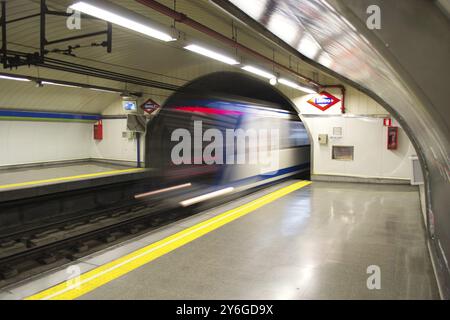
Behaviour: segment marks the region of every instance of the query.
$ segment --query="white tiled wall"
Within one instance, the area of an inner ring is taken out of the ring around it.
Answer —
[[[410,180],[411,176],[411,161],[409,157],[416,154],[412,144],[402,128],[399,128],[399,150],[387,150],[387,128],[383,124],[383,117],[389,117],[389,113],[372,99],[358,90],[347,87],[346,100],[346,115],[340,113],[341,102],[325,112],[315,109],[306,102],[314,95],[305,95],[291,98],[297,107],[312,135],[313,153],[313,174],[320,175],[332,175],[367,178],[400,179]],[[332,145],[354,146],[354,161],[332,160]],[[334,127],[343,127],[343,137],[338,139],[330,139],[328,145],[320,145],[318,141],[318,134],[327,134],[332,137]],[[342,100],[341,90],[331,88],[328,92]]]
[[[17,121],[0,121],[0,166],[67,160],[75,160],[89,158],[91,153],[92,129],[93,124],[81,123],[29,122]]]
[[[415,153],[415,152],[408,138],[402,129],[399,127],[399,148],[396,150],[387,150],[387,127],[384,127],[382,118],[377,118],[364,116],[356,117],[344,117],[340,116],[322,117],[318,116],[310,117],[305,116],[304,120],[306,121],[313,139],[314,149],[314,157],[313,174],[338,175],[371,178],[377,178],[410,179],[411,169],[411,161],[409,157]],[[343,146],[354,146],[354,161],[332,160],[332,145]],[[326,145],[320,145],[318,139],[319,134],[327,134],[331,137],[333,134],[333,127],[339,127],[343,128],[343,134],[342,138],[330,138],[328,144]]]
[[[91,158],[125,161],[137,161],[137,143],[136,139],[122,138],[122,132],[125,132],[127,128],[127,119],[107,119],[103,121],[103,140],[99,141],[92,141],[92,145]],[[144,142],[145,136],[142,136],[141,141],[141,161],[144,161]]]
[[[347,115],[340,115],[340,103],[326,112],[310,112],[312,108],[305,103],[312,96],[293,96],[294,91],[286,93],[298,107],[312,135],[314,147],[313,164],[314,174],[353,176],[359,177],[380,178],[410,179],[411,165],[409,157],[416,153],[404,131],[400,127],[399,149],[394,151],[387,150],[387,128],[383,126],[383,115],[387,115],[386,111],[374,101],[362,93],[354,89],[348,88],[346,98]],[[126,131],[126,119],[108,119],[103,121],[104,138],[101,142],[93,140],[93,124],[71,123],[0,121],[0,166],[17,164],[92,158],[127,161],[137,161],[137,140],[122,138],[122,132]],[[355,157],[353,161],[332,160],[331,155],[332,145],[347,145],[355,147]],[[339,139],[331,139],[327,147],[318,144],[318,134],[332,135],[334,127],[343,127],[343,137]],[[116,99],[102,114],[107,115],[123,114],[120,98]],[[144,136],[141,143],[142,162],[144,159]],[[340,90],[328,90],[341,99]]]
[[[71,123],[16,121],[0,121],[0,166],[4,166],[59,161],[86,159],[93,158],[134,162],[137,158],[137,143],[135,139],[130,140],[122,137],[122,132],[126,130],[126,119],[103,120],[104,139],[100,141],[93,140],[93,123]],[[141,145],[141,161],[144,161],[144,144],[142,140]]]

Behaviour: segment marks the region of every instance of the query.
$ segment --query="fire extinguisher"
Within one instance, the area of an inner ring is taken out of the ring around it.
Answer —
[[[398,127],[388,127],[388,150],[396,150],[398,147]]]
[[[94,124],[94,139],[97,140],[103,140],[103,129],[102,120],[99,120],[98,122]]]

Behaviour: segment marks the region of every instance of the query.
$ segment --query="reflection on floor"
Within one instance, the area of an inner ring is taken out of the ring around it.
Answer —
[[[417,188],[407,186],[351,184],[318,182],[282,198],[194,241],[81,297],[81,299],[438,299],[439,295],[428,253]],[[381,290],[368,290],[367,282],[370,275],[366,272],[370,266],[380,267]]]

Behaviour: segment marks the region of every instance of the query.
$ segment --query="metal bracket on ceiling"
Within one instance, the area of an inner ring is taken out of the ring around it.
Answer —
[[[52,51],[47,50],[47,46],[67,42],[104,35],[106,35],[106,41],[101,42],[101,46],[106,47],[108,53],[112,53],[112,24],[108,22],[106,30],[58,39],[49,41],[47,38],[46,21],[48,15],[64,17],[69,17],[73,15],[71,13],[59,11],[49,10],[47,6],[46,0],[40,0],[40,12],[11,20],[7,21],[7,10],[6,1],[1,1],[1,9],[2,9],[0,22],[2,33],[1,63],[5,69],[10,68],[16,68],[20,66],[39,63],[43,63],[46,55]],[[8,53],[7,38],[7,25],[13,23],[39,17],[40,19],[40,43],[39,52],[30,55],[31,58],[24,59],[21,57],[12,56]],[[52,52],[61,52],[70,51],[71,56],[73,49],[78,46],[68,46],[68,49],[57,49]],[[95,20],[100,20],[96,18],[83,15],[83,17]]]
[[[1,5],[1,19],[0,19],[2,34],[2,42],[1,57],[1,61],[5,69],[7,66],[7,44],[6,23],[6,2],[2,0]]]

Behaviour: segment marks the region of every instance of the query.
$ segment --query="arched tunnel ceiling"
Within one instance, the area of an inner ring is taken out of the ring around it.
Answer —
[[[450,81],[450,21],[443,8],[436,1],[410,0],[257,0],[250,1],[244,0],[211,0],[216,3],[279,45],[308,58],[312,63],[363,90],[394,114],[408,133],[418,152],[425,170],[427,192],[427,211],[430,231],[439,257],[439,273],[443,274],[446,282],[444,296],[450,296],[450,218],[449,206],[450,180],[450,115],[447,98]],[[375,4],[381,11],[381,29],[370,30],[366,23],[369,16],[366,9]]]
[[[409,1],[369,1],[297,0],[253,0],[251,7],[249,1],[241,0],[232,0],[228,1],[214,0],[218,3],[231,2],[298,52],[321,65],[373,92],[394,107],[400,117],[416,117],[411,123],[419,122],[423,129],[434,121],[448,137],[450,118],[446,109],[445,95],[450,78],[450,65],[448,58],[450,51],[450,32],[449,22],[432,1],[413,0]],[[366,28],[366,8],[374,4],[380,5],[383,16],[384,29],[390,30],[383,33],[383,28],[375,34]],[[442,145],[448,147],[448,141],[442,140],[440,135],[435,134],[434,139]],[[384,46],[395,47],[390,53]],[[446,157],[445,150],[439,150],[442,156]],[[426,108],[420,108],[418,104],[426,104]],[[406,32],[416,35],[415,39]],[[400,56],[394,56],[401,50]],[[422,19],[426,16],[433,19]],[[293,32],[286,32],[287,28]]]
[[[237,13],[244,20],[249,17],[271,32],[289,46],[318,65],[366,90],[379,101],[389,108],[406,127],[414,141],[418,142],[423,152],[439,162],[441,178],[446,182],[450,181],[449,163],[450,145],[450,120],[446,96],[450,79],[450,63],[448,59],[450,52],[450,22],[436,4],[432,1],[413,0],[409,1],[365,0],[334,1],[330,0],[254,0],[251,7],[247,0],[212,0],[236,15],[235,7],[241,9],[247,16]],[[374,4],[378,5],[382,10],[382,28],[373,32],[366,27],[366,8]],[[281,26],[291,28],[294,32],[288,33]],[[412,132],[421,132],[420,136]]]

